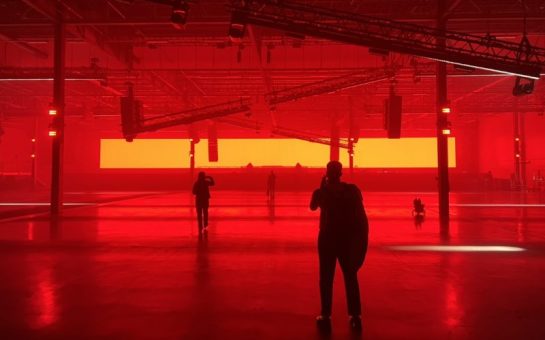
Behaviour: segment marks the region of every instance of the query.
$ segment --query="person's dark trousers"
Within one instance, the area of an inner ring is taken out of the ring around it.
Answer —
[[[356,316],[361,315],[361,306],[359,288],[357,273],[364,260],[367,248],[367,237],[351,237],[341,238],[332,236],[324,232],[320,232],[318,240],[318,245],[320,268],[320,290],[322,310],[320,315],[327,316],[331,316],[332,306],[333,284],[334,277],[337,259],[338,259],[343,273],[345,285],[348,313],[349,315]]]
[[[197,213],[198,225],[199,231],[208,226],[208,205],[197,205],[196,207]]]

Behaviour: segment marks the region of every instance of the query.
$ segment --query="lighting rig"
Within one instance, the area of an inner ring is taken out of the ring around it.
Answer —
[[[445,30],[380,18],[333,10],[295,2],[266,0],[235,0],[231,2],[232,17],[237,19],[237,24],[252,24],[282,30],[286,32],[313,36],[378,49],[413,55],[449,63],[483,69],[530,79],[538,79],[545,64],[545,49],[527,45],[523,47],[518,44],[480,36]],[[442,39],[446,40],[445,48],[439,48],[438,43]]]
[[[178,29],[183,29],[187,21],[188,11],[189,13],[189,5],[187,1],[183,1],[179,0],[174,3],[173,6],[171,17],[171,21],[172,21],[174,27]]]
[[[241,43],[245,33],[246,29],[246,24],[245,24],[243,16],[239,13],[237,12],[233,12],[231,17],[231,21],[229,30],[228,35],[232,43]]]
[[[187,19],[190,8],[190,1],[186,0],[147,0],[147,1],[164,5],[172,6],[171,21],[174,27],[178,29],[184,29]],[[133,1],[129,0],[121,0],[128,3],[132,4]]]
[[[237,100],[167,114],[144,118],[139,108],[134,110],[135,104],[125,104],[129,109],[124,110],[123,101],[135,102],[131,86],[129,86],[129,97],[123,97],[133,99],[122,99],[122,129],[125,137],[129,142],[139,133],[151,131],[174,126],[187,124],[203,120],[217,118],[240,113],[250,112],[252,103],[249,97],[243,97]],[[394,76],[393,71],[388,69],[373,69],[360,72],[351,73],[344,76],[335,77],[312,83],[271,92],[265,95],[266,102],[271,106],[311,96],[339,91],[344,89],[385,80]],[[282,131],[290,132],[286,129],[275,132],[280,135]]]

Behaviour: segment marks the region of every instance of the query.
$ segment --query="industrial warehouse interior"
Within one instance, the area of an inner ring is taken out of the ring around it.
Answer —
[[[1,0],[0,11],[0,339],[545,339],[545,82],[545,0]]]

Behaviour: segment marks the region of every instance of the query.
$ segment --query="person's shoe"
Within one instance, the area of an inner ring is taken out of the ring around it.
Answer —
[[[327,316],[320,315],[316,317],[316,323],[318,328],[321,332],[330,333],[331,331],[331,318]]]
[[[351,329],[356,332],[361,332],[362,330],[362,324],[361,317],[359,316],[350,316],[349,320],[349,324]]]

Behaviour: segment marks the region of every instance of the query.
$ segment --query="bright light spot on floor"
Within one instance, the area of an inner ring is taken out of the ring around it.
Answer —
[[[405,246],[395,246],[387,247],[391,250],[400,251],[422,251],[445,252],[516,252],[525,251],[526,249],[518,247],[506,246],[468,246],[446,245],[409,245]]]

